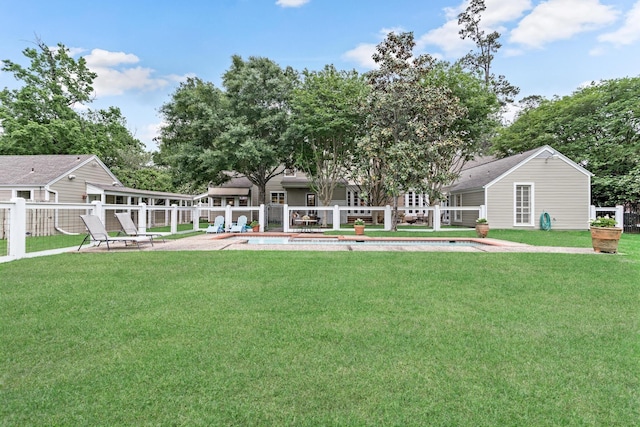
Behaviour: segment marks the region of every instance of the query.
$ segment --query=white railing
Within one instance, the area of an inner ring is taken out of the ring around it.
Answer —
[[[285,217],[283,220],[284,233],[290,231],[295,226],[293,213],[305,212],[311,210],[318,212],[323,212],[326,220],[326,224],[331,226],[330,229],[335,230],[339,230],[342,224],[347,223],[347,215],[353,211],[353,206],[341,206],[337,205],[330,207],[312,206],[290,206],[285,203],[284,208]],[[477,211],[479,218],[486,217],[486,210],[485,205],[464,207],[442,207],[438,205],[420,208],[426,213],[433,212],[433,231],[441,231],[441,213],[444,211]],[[389,231],[393,229],[392,218],[392,208],[388,205],[384,207],[377,207],[367,206],[366,210],[372,212],[384,212],[384,230]],[[398,207],[399,212],[415,209],[411,207]]]
[[[611,213],[616,222],[616,227],[624,229],[623,225],[624,219],[624,206],[620,205],[613,207],[597,207],[592,205],[590,208],[590,213],[589,218],[593,220],[601,216],[607,216],[611,217]],[[603,212],[606,215],[602,215]]]
[[[80,214],[96,214],[103,222],[109,231],[119,230],[119,226],[112,213],[125,211],[135,213],[139,232],[145,233],[149,225],[154,226],[169,226],[171,235],[178,233],[178,224],[193,223],[193,231],[199,231],[199,211],[197,206],[148,206],[143,203],[137,205],[103,204],[99,201],[95,201],[90,204],[83,203],[79,204],[41,202],[27,202],[21,198],[16,198],[6,202],[0,202],[0,231],[5,240],[0,242],[0,248],[6,247],[6,251],[0,251],[0,262],[9,261],[22,258],[66,252],[73,248],[68,247],[49,250],[37,250],[27,251],[27,236],[40,237],[66,234],[71,235],[81,235],[86,234],[85,228],[79,217]]]
[[[93,213],[101,219],[109,231],[119,230],[119,226],[112,213],[127,211],[137,220],[138,230],[144,234],[149,227],[169,226],[171,235],[178,233],[178,224],[192,223],[192,231],[203,231],[199,223],[201,218],[206,218],[210,224],[217,215],[225,216],[225,227],[227,231],[240,215],[249,216],[249,221],[257,218],[261,232],[265,231],[266,210],[265,205],[255,206],[235,206],[215,207],[199,205],[195,206],[148,206],[143,203],[135,205],[103,204],[99,201],[77,204],[38,202],[27,202],[21,198],[16,198],[6,202],[0,202],[0,248],[5,247],[5,251],[0,250],[0,262],[41,255],[65,252],[73,248],[41,250],[31,248],[27,252],[27,236],[50,236],[63,234],[82,235],[87,233],[79,217],[80,214]],[[303,212],[312,210],[325,217],[326,223],[335,231],[348,222],[349,212],[353,210],[354,206],[294,206],[284,205],[283,232],[289,232],[295,230],[292,219],[292,213],[298,211]],[[480,217],[485,217],[485,206],[473,207],[442,207],[436,206],[420,208],[426,213],[433,212],[433,231],[441,230],[440,218],[443,211],[477,211]],[[392,230],[392,211],[390,206],[379,207],[367,206],[366,210],[372,214],[382,211],[384,219],[384,231]],[[413,207],[398,207],[399,212],[405,211]]]

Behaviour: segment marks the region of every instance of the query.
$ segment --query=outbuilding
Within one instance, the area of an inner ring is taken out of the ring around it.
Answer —
[[[507,229],[538,229],[550,226],[555,229],[572,230],[584,230],[589,228],[592,173],[550,146],[544,146],[505,158],[483,157],[469,163],[462,170],[458,180],[447,188],[450,206],[474,206],[485,205],[486,217],[492,228]],[[451,225],[473,226],[478,216],[477,211],[453,211],[450,219]]]

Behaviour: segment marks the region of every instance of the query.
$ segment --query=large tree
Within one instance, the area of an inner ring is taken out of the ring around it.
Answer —
[[[462,26],[459,32],[462,39],[470,39],[475,43],[477,50],[471,51],[460,60],[461,64],[470,69],[479,71],[482,75],[486,86],[492,89],[504,104],[513,102],[515,96],[519,93],[519,89],[508,82],[505,76],[501,75],[496,76],[493,72],[492,67],[495,53],[500,49],[501,45],[499,41],[500,35],[497,31],[486,33],[481,24],[482,18],[482,14],[486,9],[485,0],[470,0],[468,5],[465,11],[459,14],[458,19],[458,24]]]
[[[640,108],[640,77],[602,81],[578,90],[571,95],[551,100],[535,99],[535,103],[521,112],[512,125],[502,130],[494,142],[494,150],[501,155],[509,155],[547,144],[557,149],[593,173],[592,202],[597,205],[637,204],[640,199]]]
[[[359,143],[360,175],[368,194],[381,187],[393,204],[393,224],[397,224],[397,197],[409,191],[425,192],[439,183],[449,183],[456,177],[452,170],[432,167],[444,156],[456,155],[463,143],[456,133],[453,123],[466,112],[450,90],[442,86],[425,85],[428,75],[433,71],[435,60],[428,55],[413,56],[415,41],[412,33],[396,34],[392,32],[377,47],[373,58],[379,68],[368,73],[367,77],[371,88],[367,108],[367,134]]]
[[[170,102],[165,103],[160,110],[166,125],[161,128],[158,142],[160,151],[155,158],[157,162],[163,165],[171,166],[175,185],[184,190],[193,191],[203,190],[210,183],[217,184],[226,179],[222,172],[229,168],[230,160],[221,141],[221,136],[227,129],[230,114],[228,101],[225,94],[211,83],[195,78],[189,78],[179,86],[173,94]]]
[[[61,44],[51,48],[40,40],[36,40],[36,48],[26,48],[23,53],[30,63],[27,68],[10,60],[3,60],[2,71],[11,73],[23,85],[15,90],[6,88],[0,92],[0,154],[26,155],[41,154],[96,154],[110,167],[123,169],[128,161],[124,156],[134,153],[140,155],[143,151],[143,145],[127,129],[125,119],[118,108],[112,107],[105,110],[89,110],[82,114],[76,109],[80,104],[87,105],[92,101],[92,84],[97,75],[88,69],[84,58],[74,59],[67,48]]]
[[[266,184],[275,176],[281,173],[281,164],[293,164],[293,146],[286,137],[290,115],[290,98],[298,78],[296,72],[290,67],[283,69],[272,60],[262,57],[250,57],[246,62],[238,55],[232,57],[232,65],[223,77],[223,82],[229,102],[229,123],[226,131],[221,140],[232,170],[241,175],[246,176],[259,190],[258,199],[263,203],[267,203]]]
[[[426,77],[423,83],[426,86],[441,87],[448,91],[459,101],[465,112],[454,120],[451,126],[452,130],[459,139],[459,144],[445,145],[438,151],[439,155],[431,158],[431,169],[435,171],[439,170],[457,176],[466,162],[471,159],[488,145],[488,141],[495,133],[500,126],[498,115],[500,108],[500,103],[496,94],[484,84],[483,80],[477,71],[466,71],[459,63],[451,64],[440,60]],[[431,203],[437,203],[442,193],[442,187],[451,183],[444,180],[434,180],[428,183],[427,194]]]
[[[337,71],[333,65],[328,65],[321,71],[304,70],[301,85],[294,90],[291,103],[292,119],[290,138],[295,142],[296,148],[295,165],[310,177],[313,190],[317,192],[323,206],[330,205],[335,188],[350,176],[356,140],[362,129],[364,117],[361,109],[367,90],[367,86],[363,78],[355,71]]]

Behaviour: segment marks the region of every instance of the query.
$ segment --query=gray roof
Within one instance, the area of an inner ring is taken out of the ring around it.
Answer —
[[[7,156],[0,156],[0,185],[5,186],[42,186],[50,184],[56,180],[95,156],[96,155],[9,155]]]
[[[187,200],[193,200],[193,196],[185,194],[165,192],[158,191],[144,190],[121,186],[122,185],[109,185],[98,183],[94,183],[88,182],[87,184],[100,189],[108,193],[116,193],[129,194],[142,197],[144,197],[178,199]]]
[[[545,147],[538,147],[538,148],[504,158],[498,159],[492,156],[488,157],[482,157],[475,159],[468,167],[463,168],[457,181],[445,189],[450,192],[458,192],[468,190],[475,190],[480,189],[502,175]]]

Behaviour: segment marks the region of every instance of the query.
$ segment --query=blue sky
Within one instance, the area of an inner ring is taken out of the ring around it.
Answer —
[[[132,132],[151,149],[156,149],[152,140],[162,122],[158,110],[187,76],[196,76],[220,86],[222,74],[229,68],[231,55],[268,57],[283,66],[315,70],[332,63],[339,69],[355,69],[363,73],[372,67],[371,54],[388,31],[413,31],[418,42],[416,53],[429,53],[441,59],[454,61],[474,47],[458,37],[457,15],[466,7],[465,0],[195,0],[188,2],[161,0],[60,1],[42,0],[0,0],[0,58],[28,65],[21,51],[33,45],[36,35],[49,45],[63,43],[78,56],[82,55],[98,76],[95,82],[96,98],[89,108],[120,107]],[[519,98],[530,95],[565,96],[592,80],[640,76],[640,0],[485,0],[487,8],[482,19],[487,28],[501,32],[502,46],[494,62],[494,70],[522,89]],[[0,72],[0,87],[16,87],[16,82],[11,75]]]

